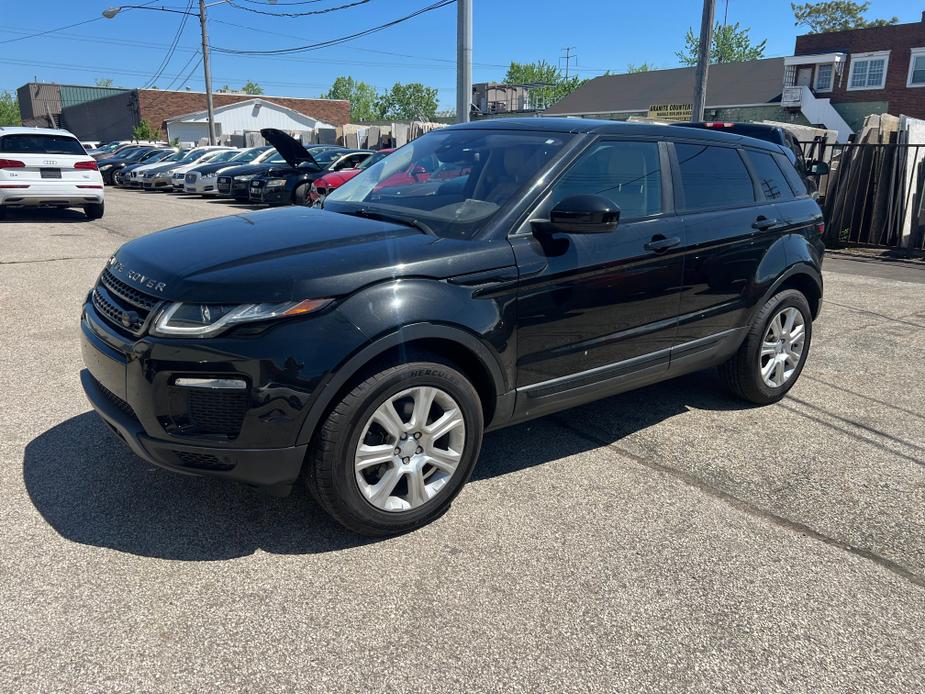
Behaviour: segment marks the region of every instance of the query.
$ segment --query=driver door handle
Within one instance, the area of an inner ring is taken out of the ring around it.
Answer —
[[[759,231],[765,231],[779,225],[780,224],[780,220],[773,218],[768,218],[760,215],[752,225],[753,228]]]
[[[657,252],[655,253],[663,252],[681,243],[680,237],[665,237],[659,234],[652,237],[652,239],[644,245],[645,250]]]

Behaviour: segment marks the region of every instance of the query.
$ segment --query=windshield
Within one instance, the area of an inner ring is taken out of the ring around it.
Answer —
[[[364,170],[381,160],[388,155],[385,153],[377,153],[372,155],[363,161],[355,167],[358,170]]]
[[[260,149],[253,149],[237,152],[236,152],[234,157],[229,160],[238,163],[244,163],[252,161],[255,159],[266,150]]]
[[[312,152],[311,154],[313,159],[323,168],[337,160],[350,152],[343,150],[323,150],[319,152]],[[311,162],[305,162],[304,165],[312,166]]]
[[[513,201],[573,136],[569,134],[467,129],[430,132],[372,165],[334,191],[325,199],[324,207],[335,212],[388,215],[422,222],[440,236],[469,238],[500,210]]]
[[[180,162],[186,155],[188,151],[181,150],[161,160],[164,163]]]
[[[286,163],[285,158],[281,154],[277,153],[268,159],[265,163]]]
[[[238,150],[229,150],[221,152],[209,160],[212,163],[216,163],[225,162],[236,158],[240,153]]]

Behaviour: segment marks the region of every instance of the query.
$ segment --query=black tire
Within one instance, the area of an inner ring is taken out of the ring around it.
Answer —
[[[0,220],[4,220],[6,217],[6,209],[2,206],[0,206]]]
[[[102,218],[104,215],[104,203],[94,203],[85,205],[83,209],[88,220],[94,220]]]
[[[306,464],[305,482],[313,496],[330,515],[350,530],[368,536],[388,536],[410,531],[433,521],[445,512],[469,477],[479,454],[483,430],[483,416],[479,396],[472,384],[455,366],[436,357],[422,357],[422,361],[415,361],[386,368],[360,382],[337,402],[315,435]],[[399,512],[385,511],[374,506],[360,491],[354,467],[354,455],[366,423],[378,407],[390,396],[416,386],[432,386],[443,390],[456,401],[465,421],[465,444],[462,457],[455,471],[437,495],[417,508]]]
[[[734,356],[719,367],[720,375],[729,389],[737,396],[750,402],[761,405],[771,404],[781,400],[798,379],[809,355],[812,337],[812,313],[807,299],[800,291],[789,289],[772,296],[758,312],[742,344]],[[779,312],[788,307],[796,308],[802,315],[804,322],[805,337],[799,362],[792,375],[780,387],[770,387],[761,376],[761,346],[771,321]]]
[[[305,183],[297,186],[293,193],[293,204],[303,206],[306,204],[308,197],[309,184]]]

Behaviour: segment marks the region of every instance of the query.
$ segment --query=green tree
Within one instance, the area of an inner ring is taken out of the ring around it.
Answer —
[[[242,92],[246,94],[253,95],[262,95],[264,92],[262,88],[259,84],[249,80],[242,88]]]
[[[144,119],[142,119],[139,124],[132,129],[132,139],[138,141],[155,141],[159,140],[161,135],[159,130],[154,129],[148,121]]]
[[[101,87],[113,87],[113,80],[110,78],[97,78],[95,81],[96,86]]]
[[[396,82],[391,89],[381,94],[377,100],[376,105],[380,118],[385,119],[403,120],[418,119],[431,120],[436,113],[438,106],[437,96],[438,92],[436,88],[427,87],[421,83],[415,82],[404,84]]]
[[[717,24],[714,28],[710,59],[711,63],[723,63],[742,62],[761,59],[764,55],[767,39],[754,44],[749,35],[750,28],[740,28],[739,22],[734,24]],[[699,34],[695,34],[691,27],[685,37],[685,48],[675,54],[682,64],[690,66],[696,65],[698,61],[699,39]]]
[[[21,125],[21,118],[17,95],[13,92],[5,91],[0,91],[0,126],[16,126]]]
[[[329,90],[320,96],[321,98],[346,100],[350,102],[350,117],[352,121],[366,121],[378,119],[380,115],[376,105],[378,94],[375,88],[364,82],[359,82],[348,76],[339,76],[334,82]]]
[[[895,16],[889,19],[878,19],[868,20],[863,16],[869,9],[871,2],[854,2],[850,0],[831,0],[822,2],[791,3],[791,8],[793,12],[796,26],[804,25],[809,28],[810,33],[821,33],[889,25],[899,23],[899,18]]]
[[[566,78],[560,69],[544,60],[531,63],[520,63],[512,61],[505,75],[504,82],[508,84],[536,85],[529,90],[531,103],[535,108],[542,109],[552,105],[573,91],[586,81],[575,74]]]
[[[627,65],[626,73],[631,73],[646,72],[656,70],[655,66],[647,62],[644,62],[638,65],[632,63]]]

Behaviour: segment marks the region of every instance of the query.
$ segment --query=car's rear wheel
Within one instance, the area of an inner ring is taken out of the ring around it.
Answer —
[[[104,215],[104,203],[92,203],[84,206],[84,210],[86,217],[90,220],[94,220],[102,218]]]
[[[429,360],[398,365],[381,371],[357,384],[334,407],[316,435],[307,469],[307,483],[315,498],[336,520],[357,533],[374,536],[397,534],[420,527],[443,514],[467,480],[478,456],[484,426],[478,393],[466,377],[452,364]]]
[[[806,298],[799,290],[786,290],[773,296],[759,311],[743,343],[735,355],[720,367],[721,376],[735,395],[757,404],[768,404],[779,401],[796,382],[805,364],[810,348],[812,333],[812,313]]]

